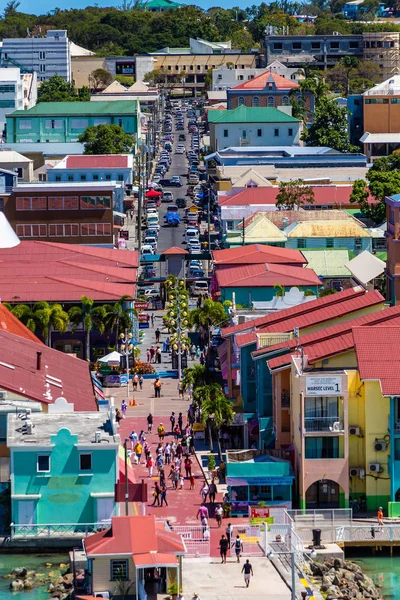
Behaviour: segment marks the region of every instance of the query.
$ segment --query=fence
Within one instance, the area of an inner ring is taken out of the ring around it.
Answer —
[[[184,542],[186,547],[185,557],[193,557],[210,556],[210,537],[204,534],[205,530],[203,527],[195,526],[189,526],[173,525],[171,528],[172,531],[179,534]]]
[[[233,525],[233,532],[231,540],[231,545],[236,537],[239,535],[243,545],[243,551],[242,553],[244,557],[249,556],[265,556],[265,526],[261,525],[253,526],[249,524],[242,524],[240,525]]]
[[[86,536],[103,530],[109,528],[111,524],[111,520],[94,523],[74,524],[46,524],[42,525],[34,524],[26,524],[22,525],[11,524],[11,538],[45,538],[49,537],[60,538],[82,538]]]
[[[337,509],[295,510],[291,509],[287,511],[287,516],[292,519],[296,532],[300,537],[304,543],[310,543],[312,540],[312,529],[321,529],[321,537],[323,542],[335,542],[336,538],[336,527],[347,527],[352,525],[352,509]]]
[[[400,525],[385,525],[381,528],[376,525],[374,522],[372,525],[362,526],[357,525],[337,527],[335,539],[336,542],[369,542],[373,541],[384,542],[400,542]]]

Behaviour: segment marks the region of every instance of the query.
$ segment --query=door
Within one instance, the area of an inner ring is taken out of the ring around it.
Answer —
[[[114,498],[97,498],[97,522],[108,521],[110,520],[114,513]]]
[[[34,525],[34,518],[35,502],[32,500],[23,500],[18,502],[18,525]]]

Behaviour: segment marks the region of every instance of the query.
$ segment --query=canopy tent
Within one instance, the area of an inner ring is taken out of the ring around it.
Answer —
[[[121,353],[114,351],[109,354],[101,358],[100,358],[98,362],[105,363],[112,366],[119,366],[120,364]]]
[[[145,197],[148,198],[157,198],[161,196],[162,194],[162,193],[157,191],[153,189],[152,189],[147,192],[146,191]]]

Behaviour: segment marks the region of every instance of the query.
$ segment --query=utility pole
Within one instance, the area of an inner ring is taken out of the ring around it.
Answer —
[[[129,512],[129,497],[128,476],[128,452],[127,445],[129,441],[126,437],[124,443],[124,449],[125,471],[125,516],[128,516]]]
[[[129,330],[125,329],[125,353],[126,365],[127,385],[127,393],[129,399],[129,356],[128,331]]]
[[[141,157],[141,152],[139,149],[138,160],[138,225],[137,230],[138,250],[140,254],[141,248],[141,227],[142,207],[142,203],[141,199],[142,195],[142,186],[141,184],[142,180]]]

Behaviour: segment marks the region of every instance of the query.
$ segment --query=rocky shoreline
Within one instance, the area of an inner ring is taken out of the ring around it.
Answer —
[[[319,586],[321,593],[326,600],[334,600],[338,599],[349,600],[373,599],[378,600],[382,599],[382,595],[379,589],[374,583],[371,578],[364,574],[361,567],[352,561],[335,558],[329,558],[322,562],[315,561],[310,563],[310,571],[314,580],[315,584]]]
[[[40,573],[33,570],[28,570],[24,567],[15,568],[9,573],[3,576],[6,579],[10,579],[10,590],[15,592],[20,591],[29,591],[37,587],[41,587],[48,586],[47,590],[49,594],[49,600],[70,600],[74,597],[73,581],[73,577],[72,573],[68,573],[68,565],[63,563],[54,568],[52,563],[46,563],[46,573]],[[66,573],[62,574],[63,570]]]

